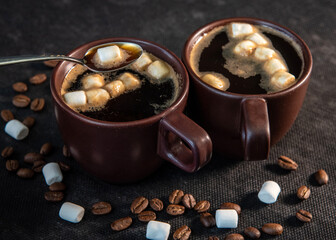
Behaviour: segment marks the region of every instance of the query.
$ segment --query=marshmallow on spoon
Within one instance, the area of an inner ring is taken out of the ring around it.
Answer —
[[[154,240],[167,240],[170,232],[170,224],[158,221],[149,221],[147,225],[146,236],[147,239]]]
[[[229,85],[229,80],[223,77],[224,78],[220,78],[215,75],[211,74],[204,74],[206,75],[202,76],[202,80],[206,83],[212,86],[213,87],[218,89],[224,91],[228,89],[230,84]]]
[[[247,35],[254,33],[254,29],[252,25],[244,23],[232,23],[230,28],[232,37],[235,38]]]
[[[141,82],[137,77],[130,73],[127,72],[118,77],[118,80],[122,81],[124,85],[126,90],[133,90],[141,86]]]
[[[147,69],[147,73],[153,78],[157,80],[164,78],[169,72],[169,68],[167,67],[165,63],[159,60],[157,60],[155,61],[149,65]]]
[[[143,53],[139,59],[135,61],[132,65],[132,67],[139,71],[143,70],[144,69],[150,64],[152,63],[152,61],[150,57],[149,58],[149,54],[145,53]]]
[[[287,72],[283,71],[278,71],[272,76],[270,81],[270,85],[274,91],[282,90],[283,89],[287,88],[292,85],[295,81],[295,76]]]
[[[112,98],[114,98],[122,94],[125,90],[125,86],[122,81],[118,80],[115,80],[105,85],[104,88],[108,91]]]
[[[65,93],[63,96],[66,103],[72,107],[77,107],[85,105],[87,101],[87,98],[85,92],[81,90],[82,91],[77,91]]]
[[[64,220],[74,223],[77,223],[81,221],[84,215],[85,211],[86,210],[82,207],[76,204],[74,204],[70,202],[66,202],[62,204],[62,205],[59,212],[59,216]]]
[[[98,74],[91,74],[84,77],[81,82],[82,82],[83,89],[88,90],[86,89],[94,88],[98,88],[104,86],[105,83],[104,78],[102,75]]]
[[[47,164],[42,168],[42,172],[44,176],[46,182],[49,186],[54,183],[57,182],[62,182],[63,178],[63,176],[58,163],[52,162]]]
[[[257,47],[254,53],[254,57],[258,60],[263,61],[273,58],[276,54],[275,51],[269,48],[265,47]]]
[[[110,98],[110,96],[108,92],[104,89],[90,89],[92,90],[88,90],[86,93],[88,101],[88,103],[97,106],[102,106],[106,104],[106,103]]]
[[[102,48],[99,48],[93,57],[93,62],[99,66],[100,67],[109,67],[121,61],[123,57],[122,58],[122,53],[119,47],[115,45],[111,46],[105,47]]]
[[[235,46],[234,50],[233,50],[235,54],[246,57],[252,54],[257,45],[252,41],[248,40],[243,40]]]
[[[273,58],[265,62],[265,64],[263,66],[264,70],[270,75],[272,75],[276,72],[281,70],[283,71],[287,71],[287,68],[279,59]]]
[[[257,33],[254,33],[246,37],[247,40],[250,40],[254,42],[258,45],[267,45],[268,43],[268,42],[261,34]]]
[[[259,191],[258,196],[259,200],[267,204],[275,203],[279,194],[281,191],[280,187],[276,182],[272,181],[266,181],[262,186],[261,190]]]
[[[236,210],[230,209],[219,209],[217,210],[216,211],[215,217],[216,221],[216,224],[217,228],[237,228],[238,224],[238,215]]]
[[[12,137],[17,140],[21,140],[28,136],[29,132],[29,128],[19,121],[15,119],[12,120],[10,120],[5,126],[5,132]]]

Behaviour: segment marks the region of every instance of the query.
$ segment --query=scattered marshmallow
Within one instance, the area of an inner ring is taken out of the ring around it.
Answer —
[[[270,84],[273,90],[281,90],[287,88],[292,85],[295,81],[295,76],[287,72],[283,71],[278,71],[271,77]]]
[[[105,83],[104,78],[102,75],[98,74],[91,74],[86,76],[81,80],[83,88],[83,89],[88,90],[86,89],[97,88],[104,86]]]
[[[246,37],[247,40],[250,40],[254,42],[258,45],[267,45],[268,43],[268,41],[259,33],[254,33]]]
[[[64,99],[67,104],[73,107],[77,107],[85,105],[87,101],[87,98],[85,92],[81,90],[82,91],[77,91],[65,93],[63,96],[64,96]]]
[[[12,137],[17,140],[21,140],[27,137],[29,133],[29,128],[19,121],[15,119],[12,120],[10,120],[5,126],[5,132]]]
[[[279,194],[281,191],[280,187],[276,182],[272,181],[266,181],[262,186],[261,190],[259,191],[258,196],[259,200],[267,204],[275,203]]]
[[[122,81],[118,80],[115,80],[105,85],[104,88],[108,91],[112,98],[114,98],[122,94],[125,90],[125,86]]]
[[[167,67],[165,63],[159,60],[157,60],[155,61],[149,65],[147,69],[147,73],[153,78],[157,80],[164,78],[169,72],[169,68]]]
[[[108,92],[104,89],[90,89],[92,90],[88,90],[86,93],[88,101],[88,103],[97,106],[102,106],[106,104],[106,103],[110,98],[110,96]]]
[[[126,90],[133,90],[141,86],[141,82],[137,77],[130,73],[126,72],[127,73],[122,74],[118,79],[123,82],[124,85]]]
[[[255,31],[252,25],[244,23],[232,23],[231,26],[231,33],[233,38],[235,38],[251,34]]]
[[[149,55],[150,54],[144,53],[143,53],[139,59],[135,61],[132,65],[136,70],[141,71],[147,67],[148,65],[152,63],[152,61]]]
[[[171,228],[170,224],[158,221],[149,221],[147,225],[146,236],[147,239],[154,240],[167,240],[170,232],[170,228]]]
[[[276,72],[281,70],[286,71],[287,71],[287,68],[279,59],[273,58],[267,61],[266,62],[263,67],[264,67],[264,69],[269,75],[273,75]]]
[[[248,40],[244,40],[242,41],[236,45],[233,51],[234,51],[234,53],[245,57],[251,55],[256,47],[257,45],[252,41]]]
[[[204,74],[206,75],[202,76],[202,80],[206,83],[217,89],[224,91],[228,89],[230,85],[229,80],[223,76],[224,77],[220,78],[218,76],[211,74]]]
[[[66,202],[62,204],[62,205],[59,212],[59,216],[64,220],[74,223],[77,223],[81,221],[84,215],[85,211],[85,210],[83,207],[73,203],[69,202]]]
[[[217,228],[237,228],[238,224],[238,215],[236,210],[230,209],[219,209],[217,210],[216,211],[215,217],[216,221],[216,224]]]
[[[112,46],[111,46],[99,48],[93,57],[93,61],[96,66],[96,64],[100,67],[109,67],[119,62],[123,59],[122,54],[122,53],[119,47],[115,45],[114,45]]]
[[[63,176],[58,163],[52,162],[47,164],[42,168],[42,172],[44,176],[45,180],[48,186],[56,182],[60,182],[63,180]]]
[[[276,55],[275,51],[270,48],[264,47],[257,47],[254,53],[254,56],[257,60],[264,61],[272,58]]]

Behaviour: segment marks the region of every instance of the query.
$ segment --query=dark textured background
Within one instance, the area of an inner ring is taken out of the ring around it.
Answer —
[[[196,214],[189,210],[183,216],[172,217],[163,212],[158,213],[158,220],[167,221],[172,225],[172,233],[180,226],[186,224],[192,228],[192,239],[206,239],[210,235],[218,235],[222,240],[227,233],[242,232],[244,228],[251,225],[260,228],[265,222],[278,222],[284,226],[284,234],[278,237],[268,237],[264,235],[261,239],[335,239],[336,228],[335,159],[335,114],[336,106],[335,95],[336,53],[335,38],[336,6],[334,1],[294,1],[290,0],[276,1],[261,0],[257,1],[220,0],[214,1],[179,0],[167,1],[131,0],[109,1],[72,1],[68,0],[46,1],[34,1],[0,0],[0,56],[52,53],[65,53],[86,42],[102,38],[121,36],[136,37],[154,41],[167,47],[180,56],[185,40],[197,28],[211,21],[226,17],[247,16],[267,19],[289,27],[301,36],[312,50],[314,65],[311,81],[303,107],[291,130],[271,151],[269,160],[260,162],[237,162],[215,155],[211,163],[197,173],[188,175],[170,164],[165,164],[154,175],[136,184],[125,186],[111,185],[88,176],[74,160],[64,158],[61,153],[62,142],[52,110],[49,83],[36,86],[29,85],[28,97],[42,97],[46,98],[46,107],[41,113],[34,113],[27,109],[17,109],[10,102],[15,94],[10,85],[18,80],[28,83],[28,77],[44,71],[49,77],[52,71],[42,64],[24,64],[0,68],[0,109],[11,109],[19,121],[29,115],[36,117],[37,121],[28,138],[17,142],[2,131],[0,135],[0,148],[10,145],[16,149],[14,157],[23,165],[23,155],[30,151],[38,151],[43,142],[50,141],[56,148],[47,161],[65,160],[72,167],[72,171],[64,175],[67,188],[65,200],[79,204],[86,208],[86,213],[79,225],[60,220],[58,213],[61,203],[46,202],[43,197],[47,187],[41,174],[30,180],[23,180],[5,170],[5,161],[0,158],[0,239],[145,239],[146,224],[140,222],[132,216],[135,221],[130,229],[117,233],[110,230],[110,223],[114,220],[131,214],[129,208],[131,201],[140,194],[149,198],[160,197],[167,206],[169,193],[176,188],[192,193],[197,200],[207,199],[211,201],[211,213],[223,202],[230,201],[239,203],[243,209],[239,219],[239,228],[230,230],[213,228],[208,230],[202,227]],[[265,205],[258,201],[257,194],[263,182],[270,179],[278,182],[283,189],[276,204]],[[288,155],[300,164],[297,172],[288,173],[275,166],[277,155]],[[95,216],[90,213],[90,207],[95,201],[111,201],[113,212],[105,216]],[[330,183],[319,188],[310,176],[321,167],[329,173]],[[301,224],[294,217],[296,211],[301,208],[311,211],[314,219],[311,223]],[[299,202],[294,194],[300,185],[308,185],[312,190],[312,195],[307,201]],[[5,122],[0,119],[0,127],[4,128]]]

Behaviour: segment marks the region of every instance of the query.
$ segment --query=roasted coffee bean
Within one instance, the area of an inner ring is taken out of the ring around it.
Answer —
[[[19,163],[18,160],[7,160],[6,163],[6,169],[11,172],[17,171],[19,167]]]
[[[244,238],[241,234],[233,233],[234,234],[230,234],[225,237],[225,240],[244,240]]]
[[[300,209],[302,210],[299,210],[296,214],[296,218],[301,221],[304,222],[310,222],[312,219],[312,214],[310,212]]]
[[[29,128],[31,128],[35,123],[35,119],[32,117],[29,116],[25,118],[22,123],[25,125]]]
[[[71,167],[63,162],[58,162],[58,163],[60,167],[63,172],[66,172],[71,170]]]
[[[15,96],[14,96],[12,100],[13,105],[17,107],[23,108],[28,106],[29,105],[31,100],[30,99],[29,97],[25,95],[20,94]]]
[[[184,192],[181,190],[174,190],[169,196],[169,203],[174,204],[179,204],[181,201],[184,195]]]
[[[317,171],[314,175],[315,179],[318,183],[320,185],[324,185],[328,183],[329,178],[326,172],[324,171],[326,170],[321,169]]]
[[[262,231],[267,234],[272,235],[281,235],[283,231],[283,229],[282,225],[275,223],[266,223],[268,224],[264,224],[262,228]]]
[[[54,183],[49,186],[49,190],[53,192],[64,191],[66,189],[66,185],[62,182],[56,182]]]
[[[4,121],[7,122],[14,119],[14,115],[13,114],[10,110],[6,109],[1,111],[1,116]]]
[[[304,200],[308,199],[311,193],[311,190],[306,186],[301,186],[297,191],[297,196],[299,199]]]
[[[195,204],[196,206],[196,201],[194,197],[190,194],[185,194],[182,199],[182,202],[185,207],[190,209],[194,208]]]
[[[139,221],[144,222],[148,222],[156,219],[156,213],[152,211],[144,211],[140,213],[139,212],[138,217]]]
[[[48,142],[44,144],[43,144],[40,150],[40,154],[44,155],[45,156],[50,154],[52,150],[52,144]]]
[[[16,174],[21,178],[32,178],[34,175],[34,171],[32,169],[26,168],[20,168],[17,172]]]
[[[278,160],[278,165],[282,168],[288,170],[297,170],[298,164],[296,162],[289,158],[285,156],[280,156]]]
[[[204,200],[199,202],[195,205],[194,210],[195,210],[199,213],[205,212],[209,210],[210,206],[210,202],[206,200]]]
[[[14,148],[10,146],[5,147],[2,151],[1,154],[1,155],[3,158],[7,158],[11,156],[13,154],[14,150]]]
[[[207,239],[210,240],[221,240],[216,236],[211,236]]]
[[[26,92],[28,89],[27,85],[25,83],[21,82],[17,82],[13,84],[12,87],[14,91],[21,93]]]
[[[30,78],[29,81],[30,83],[35,85],[40,84],[46,81],[47,77],[46,74],[42,73],[38,74],[37,74]]]
[[[261,235],[260,231],[257,228],[253,227],[248,227],[244,229],[244,233],[248,238],[253,239],[259,239]]]
[[[41,160],[45,159],[44,158],[43,155],[39,154],[41,153],[32,152],[31,153],[27,153],[24,157],[24,162],[32,164],[36,161]]]
[[[132,218],[130,217],[124,217],[126,218],[122,218],[115,221],[111,224],[111,228],[115,231],[120,231],[128,228],[132,223]]]
[[[211,213],[205,212],[207,213],[202,213],[200,217],[200,220],[203,226],[208,228],[211,227],[215,226],[216,222],[215,218],[214,217]]]
[[[46,66],[54,68],[52,67],[55,67],[58,63],[60,61],[57,60],[50,60],[46,61],[43,62]]]
[[[185,211],[185,207],[181,205],[179,205],[171,204],[170,206],[169,204],[166,210],[166,212],[170,215],[174,215],[174,216],[178,215],[182,215]]]
[[[220,209],[232,209],[236,210],[237,214],[240,214],[241,212],[241,207],[237,204],[229,202],[221,204]]]
[[[161,211],[162,210],[164,206],[162,201],[161,200],[157,198],[154,198],[150,200],[150,206],[153,210],[157,211]]]
[[[71,155],[69,149],[66,145],[64,145],[62,151],[64,156],[66,157],[70,157]]]
[[[37,173],[38,173],[42,172],[42,168],[46,165],[46,162],[42,160],[36,160],[38,161],[34,161],[33,164],[32,170]]]
[[[98,202],[94,204],[93,205],[91,210],[94,215],[102,215],[110,213],[112,209],[112,207],[110,203],[102,201],[103,202]]]
[[[137,214],[138,214],[147,208],[147,207],[149,203],[148,199],[142,196],[140,196],[136,198],[132,203],[130,208],[132,213]]]
[[[36,98],[31,102],[30,107],[30,109],[34,111],[40,111],[44,108],[45,102],[46,101],[42,98]]]
[[[189,238],[191,234],[191,229],[187,226],[185,225],[176,230],[174,234],[173,235],[173,239],[176,240],[185,240],[189,239]]]
[[[44,197],[47,201],[54,202],[58,202],[62,201],[64,197],[64,193],[62,192],[56,192],[48,191],[50,192],[46,192],[44,196]]]

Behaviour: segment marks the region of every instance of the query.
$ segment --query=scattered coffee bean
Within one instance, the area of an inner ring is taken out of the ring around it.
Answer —
[[[259,239],[261,235],[260,231],[257,228],[253,227],[248,227],[244,229],[244,233],[248,238],[253,239]]]
[[[230,234],[225,237],[225,240],[244,240],[244,238],[241,234],[233,233],[234,234]]]
[[[52,144],[48,142],[44,144],[43,144],[40,150],[40,154],[44,155],[45,156],[50,154],[52,150]]]
[[[64,191],[66,189],[66,185],[62,182],[56,182],[54,183],[49,186],[49,190],[53,192]]]
[[[185,211],[185,207],[181,205],[177,205],[171,204],[170,206],[169,204],[167,208],[166,211],[169,215],[177,216],[175,215],[182,215]]]
[[[32,169],[26,168],[20,168],[17,172],[16,174],[21,178],[27,178],[25,179],[32,178],[34,175],[34,171]]]
[[[317,171],[314,175],[315,179],[318,183],[320,185],[324,185],[328,183],[329,178],[326,172],[324,171],[326,170],[321,169]]]
[[[18,160],[7,160],[6,163],[6,169],[11,172],[17,171],[19,167],[19,163]]]
[[[21,82],[17,82],[13,84],[12,87],[14,91],[21,93],[26,92],[28,89],[27,85],[25,83]]]
[[[15,96],[14,96],[12,100],[13,105],[17,107],[23,108],[28,106],[29,105],[31,100],[30,99],[29,97],[25,95],[20,94]]]
[[[181,190],[174,190],[169,196],[169,203],[174,204],[179,204],[181,201],[184,195],[184,192]]]
[[[156,219],[156,213],[152,211],[144,211],[140,213],[139,212],[138,217],[139,221],[144,222],[148,222]]]
[[[54,68],[52,67],[55,67],[58,63],[60,61],[57,60],[50,60],[46,61],[43,62],[46,66]]]
[[[132,203],[130,208],[132,213],[137,214],[138,214],[147,208],[147,207],[149,203],[148,199],[142,196],[140,196],[136,198]]]
[[[10,146],[5,147],[2,151],[1,154],[1,155],[3,158],[7,158],[11,156],[13,154],[14,150],[14,148]]]
[[[210,240],[218,240],[220,239],[216,236],[211,236],[207,239]]]
[[[32,117],[29,116],[25,118],[22,123],[25,125],[29,128],[31,128],[35,123],[35,119]]]
[[[30,109],[37,112],[37,111],[41,111],[44,107],[45,103],[45,100],[42,98],[35,98],[31,103],[30,105]]]
[[[112,207],[110,203],[102,201],[103,202],[98,202],[94,204],[93,205],[91,210],[94,215],[102,215],[110,213],[112,209]]]
[[[32,164],[36,161],[39,161],[44,159],[43,155],[39,154],[41,153],[32,152],[31,153],[27,153],[24,157],[24,162]]]
[[[154,198],[150,200],[150,206],[153,210],[157,211],[161,211],[162,210],[164,206],[162,201],[161,200],[157,198]]]
[[[299,210],[296,214],[296,218],[301,221],[304,222],[310,222],[312,219],[312,214],[310,212],[300,209],[302,210]]]
[[[289,158],[285,156],[280,156],[278,160],[278,164],[280,167],[284,169],[294,171],[292,170],[297,170],[298,164],[296,162]]]
[[[46,165],[46,162],[42,160],[36,160],[38,161],[34,161],[33,164],[32,170],[37,173],[41,173],[42,171],[42,167],[43,169],[44,165]]]
[[[211,213],[205,212],[207,213],[202,213],[200,217],[200,220],[203,226],[208,228],[211,227],[215,226],[216,222],[215,218],[214,217]]]
[[[283,231],[283,229],[282,225],[275,223],[266,223],[268,224],[264,224],[262,228],[262,231],[267,234],[272,235],[281,235]]]
[[[62,201],[64,197],[64,193],[62,192],[56,192],[48,191],[50,192],[46,192],[44,196],[44,197],[47,201],[54,202],[58,202]]]
[[[237,214],[240,214],[241,212],[241,207],[237,204],[229,202],[221,204],[220,209],[233,209],[237,211]]]
[[[58,162],[58,163],[60,167],[63,172],[66,172],[71,170],[71,167],[63,162]]]
[[[189,194],[185,194],[182,199],[182,202],[185,207],[191,209],[195,207],[196,203],[196,201],[194,197],[192,196],[194,195]]]
[[[71,155],[71,154],[68,147],[65,145],[64,144],[62,151],[64,156],[66,157],[70,157]]]
[[[1,116],[4,121],[7,122],[14,119],[14,115],[13,114],[10,110],[6,109],[1,111]]]
[[[38,74],[37,74],[30,78],[29,81],[30,83],[35,85],[40,84],[46,81],[47,77],[46,74],[42,73]]]
[[[195,210],[199,213],[205,212],[209,210],[210,206],[210,202],[206,200],[204,200],[199,202],[195,205],[194,210]]]
[[[111,224],[111,228],[115,231],[120,231],[128,228],[132,223],[132,218],[130,217],[124,217],[126,218],[122,218],[117,220],[112,223]]]
[[[301,186],[297,191],[297,196],[299,199],[304,200],[308,199],[311,193],[311,190],[306,186]]]
[[[191,229],[187,226],[185,225],[176,230],[174,234],[173,235],[173,239],[176,240],[185,240],[189,239],[189,238],[191,234]]]

